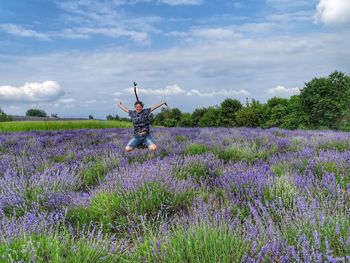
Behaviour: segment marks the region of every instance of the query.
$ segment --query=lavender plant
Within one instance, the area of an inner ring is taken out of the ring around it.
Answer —
[[[89,262],[93,260],[97,262],[290,262],[350,262],[350,146],[350,134],[343,132],[270,129],[188,128],[154,128],[152,133],[159,148],[154,154],[145,149],[138,149],[130,153],[123,152],[123,147],[130,138],[130,129],[121,129],[12,132],[0,132],[0,256],[2,262]]]

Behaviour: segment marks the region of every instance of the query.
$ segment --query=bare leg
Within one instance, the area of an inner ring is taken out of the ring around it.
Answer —
[[[132,147],[128,146],[126,146],[125,149],[126,152],[130,152],[134,149]]]
[[[149,150],[152,150],[150,151],[155,152],[157,149],[157,145],[156,144],[152,144],[149,146]]]

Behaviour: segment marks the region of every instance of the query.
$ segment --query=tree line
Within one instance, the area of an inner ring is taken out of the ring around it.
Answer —
[[[323,129],[350,130],[350,76],[338,71],[334,71],[328,77],[315,78],[305,84],[305,86],[300,90],[300,94],[285,98],[275,97],[271,98],[265,103],[261,103],[257,100],[246,101],[244,106],[238,99],[226,98],[220,105],[195,109],[192,113],[183,113],[177,108],[163,108],[160,113],[154,116],[153,124],[168,127],[175,127],[179,126],[186,127],[258,127],[265,128],[278,127],[288,129]]]
[[[324,129],[345,130],[350,131],[350,76],[338,71],[334,71],[329,76],[325,77],[315,78],[305,84],[300,90],[300,94],[285,98],[275,97],[271,98],[265,103],[261,103],[257,100],[253,99],[249,102],[247,98],[244,106],[239,100],[232,98],[226,98],[220,105],[200,108],[195,109],[192,113],[182,112],[177,108],[163,108],[160,113],[155,115],[151,114],[150,118],[153,125],[169,127],[258,127],[265,128],[278,127],[288,129]],[[46,117],[47,115],[43,110],[35,109],[30,109],[26,112],[26,116],[37,116]],[[119,120],[130,121],[130,118],[122,118],[117,115],[107,115],[106,120]],[[10,121],[11,119],[0,108],[0,121]],[[57,118],[57,113],[50,116]],[[89,115],[89,119],[93,119],[92,115]]]

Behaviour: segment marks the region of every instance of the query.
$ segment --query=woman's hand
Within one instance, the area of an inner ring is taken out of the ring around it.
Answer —
[[[124,111],[128,113],[129,111],[130,110],[126,107],[122,105],[122,102],[118,102],[116,105]]]

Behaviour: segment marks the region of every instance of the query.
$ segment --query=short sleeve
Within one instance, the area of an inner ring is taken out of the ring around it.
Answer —
[[[147,115],[148,113],[148,116],[151,112],[151,108],[146,108],[145,111]]]
[[[133,110],[129,110],[128,113],[129,116],[132,117],[132,114]]]

